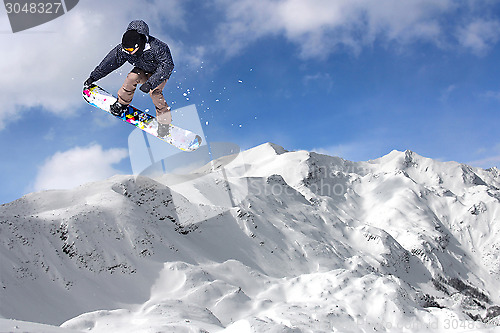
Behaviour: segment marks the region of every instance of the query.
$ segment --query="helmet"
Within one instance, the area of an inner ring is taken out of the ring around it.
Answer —
[[[139,33],[135,30],[127,30],[124,34],[122,38],[122,49],[129,53],[135,52],[133,51],[137,49],[139,50],[137,52],[141,53],[144,50],[147,39],[148,38],[144,35]]]

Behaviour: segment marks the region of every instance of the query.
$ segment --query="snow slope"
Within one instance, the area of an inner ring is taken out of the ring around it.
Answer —
[[[484,170],[453,162],[439,162],[413,153],[394,151],[380,159],[364,162],[353,162],[305,151],[289,152],[273,144],[265,144],[230,157],[219,159],[189,175],[165,176],[156,179],[119,176],[66,191],[49,191],[31,194],[0,207],[0,317],[20,320],[17,331],[38,331],[30,326],[39,323],[63,326],[52,331],[120,332],[394,332],[499,331],[500,317],[500,171],[496,168]],[[0,320],[0,332],[15,332],[11,320]]]

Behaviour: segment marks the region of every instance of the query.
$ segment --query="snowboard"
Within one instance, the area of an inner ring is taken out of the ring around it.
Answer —
[[[188,130],[176,126],[172,124],[169,125],[169,134],[163,138],[157,136],[158,123],[155,117],[130,105],[122,117],[115,117],[133,125],[138,128],[156,137],[161,140],[166,142],[179,149],[185,151],[194,151],[200,147],[202,140],[200,136]],[[111,114],[110,110],[110,106],[116,102],[117,98],[102,88],[94,84],[89,87],[83,89],[83,99],[89,104],[95,107],[103,110]]]

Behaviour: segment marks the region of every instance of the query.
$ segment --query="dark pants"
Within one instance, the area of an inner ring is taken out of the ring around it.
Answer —
[[[152,74],[146,72],[139,68],[135,67],[128,75],[123,85],[118,92],[118,101],[125,106],[131,103],[138,84],[143,84],[150,78]],[[166,80],[159,85],[151,90],[149,94],[156,108],[156,117],[159,123],[166,124],[170,124],[172,120],[170,109],[163,95],[163,89],[168,81]]]

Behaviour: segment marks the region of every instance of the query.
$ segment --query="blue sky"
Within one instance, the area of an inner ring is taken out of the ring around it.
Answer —
[[[452,160],[485,168],[500,166],[500,64],[500,1],[368,0],[303,0],[117,1],[86,0],[60,18],[28,31],[12,34],[4,7],[0,9],[0,36],[4,50],[0,66],[2,90],[0,94],[0,134],[3,150],[0,166],[0,203],[8,202],[35,190],[72,187],[88,181],[104,179],[117,173],[132,174],[128,158],[127,139],[133,128],[87,105],[81,97],[81,86],[92,70],[119,40],[132,19],[142,19],[149,23],[151,34],[169,43],[176,65],[175,70],[163,93],[174,109],[195,103],[208,141],[232,142],[245,149],[267,142],[274,142],[289,150],[307,149],[356,161],[378,158],[394,150],[412,150],[424,156],[446,161]],[[97,83],[113,93],[118,89],[131,66],[127,64]],[[154,108],[149,98],[138,91],[133,104],[143,109]]]

